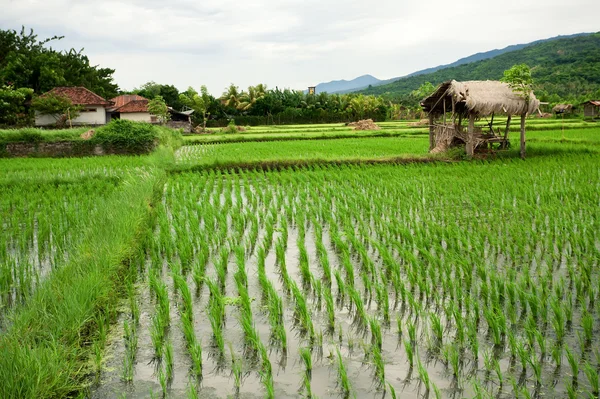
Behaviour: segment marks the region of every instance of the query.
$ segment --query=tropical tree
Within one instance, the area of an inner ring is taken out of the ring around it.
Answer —
[[[501,81],[507,83],[515,93],[521,97],[529,104],[533,90],[533,80],[531,70],[527,64],[518,64],[504,71],[504,75]]]
[[[239,98],[239,102],[236,108],[241,111],[249,111],[255,104],[257,100],[265,96],[266,90],[266,85],[260,84],[256,86],[248,86],[248,92],[242,92]]]
[[[79,115],[82,108],[81,106],[73,104],[69,97],[58,95],[54,93],[48,93],[44,95],[37,97],[32,100],[32,108],[41,115],[51,115],[56,121],[56,125],[60,127],[64,126],[67,121],[71,122],[71,120],[76,119]]]
[[[148,110],[151,114],[156,116],[158,120],[161,124],[168,122],[170,120],[170,116],[168,108],[163,98],[159,95],[153,98],[153,99],[149,101],[148,106]]]
[[[180,94],[179,98],[181,103],[186,106],[193,110],[197,114],[202,116],[203,130],[206,130],[206,124],[207,120],[210,115],[209,108],[211,104],[213,98],[209,94],[207,90],[206,86],[202,85],[200,90],[200,94],[191,87],[188,88],[188,90]]]
[[[27,124],[30,119],[30,114],[28,111],[26,103],[30,100],[33,94],[33,89],[25,88],[16,89],[12,86],[0,86],[0,125],[11,125],[11,126],[23,124]]]
[[[232,83],[225,91],[220,98],[220,100],[224,106],[237,109],[239,105],[240,101],[240,95],[239,88]]]

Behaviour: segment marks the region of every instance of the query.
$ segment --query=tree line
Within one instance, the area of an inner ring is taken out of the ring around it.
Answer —
[[[122,91],[113,80],[114,69],[92,65],[82,50],[59,51],[50,47],[54,43],[61,40],[62,36],[40,39],[34,32],[23,27],[20,31],[12,30],[0,30],[0,126],[26,125],[33,123],[33,108],[46,113],[55,111],[60,114],[70,111],[71,117],[77,114],[78,108],[65,99],[52,97],[40,99],[40,95],[58,86],[83,86],[104,98],[109,99],[121,94],[137,94],[159,103],[163,103],[177,110],[194,109],[193,121],[204,126],[219,126],[229,124],[233,119],[237,124],[250,125],[277,123],[305,123],[344,122],[367,118],[382,120],[391,117],[394,105],[378,96],[355,94],[326,94],[310,95],[302,91],[287,89],[268,89],[263,83],[243,90],[231,83],[218,98],[209,94],[204,86],[198,91],[191,87],[181,93],[174,85],[148,82],[131,91]]]

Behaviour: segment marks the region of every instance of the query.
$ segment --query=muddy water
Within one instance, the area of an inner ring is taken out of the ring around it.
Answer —
[[[351,383],[353,395],[360,398],[380,398],[384,393],[375,386],[374,371],[369,359],[370,335],[356,331],[352,323],[353,317],[346,307],[336,307],[336,329],[331,335],[320,329],[327,324],[324,306],[318,311],[314,295],[307,294],[317,335],[323,334],[322,348],[313,351],[312,393],[320,398],[340,398],[336,357],[336,349],[340,350]],[[205,286],[194,298],[194,325],[196,336],[203,348],[203,379],[199,385],[190,378],[191,363],[181,329],[177,306],[179,299],[174,292],[173,284],[165,261],[162,279],[169,285],[171,325],[167,339],[173,344],[174,358],[174,377],[168,389],[168,397],[177,398],[187,397],[190,383],[197,386],[199,397],[218,398],[234,396],[234,380],[231,374],[231,357],[226,346],[224,367],[217,362],[212,346],[212,330],[206,314],[209,293]],[[131,398],[160,397],[163,393],[158,377],[159,363],[155,360],[150,335],[150,327],[155,308],[154,299],[150,297],[147,279],[140,281],[138,300],[141,312],[138,330],[138,348],[132,382],[123,382],[121,378],[125,351],[122,328],[125,314],[121,316],[107,348],[107,360],[99,382],[93,389],[91,398],[110,398],[124,396]],[[287,335],[287,357],[274,347],[268,351],[272,366],[276,398],[290,398],[303,396],[302,386],[304,367],[298,355],[299,349],[310,345],[294,327],[292,299],[285,296],[273,248],[265,258],[265,271],[284,302],[284,323]],[[396,391],[400,398],[422,398],[424,390],[419,384],[416,369],[410,371],[403,346],[399,342],[394,320],[389,328],[383,328],[383,343],[382,352],[385,363],[386,380]],[[270,328],[266,312],[261,306],[255,254],[250,254],[246,261],[250,296],[255,299],[252,303],[255,324],[262,342],[268,344],[270,337]],[[243,356],[243,336],[238,320],[237,306],[227,306],[224,338],[238,356]],[[244,363],[245,372],[239,394],[243,398],[264,398],[264,389],[255,366]],[[300,288],[299,251],[296,243],[298,230],[289,226],[285,258],[289,274]],[[442,364],[425,363],[434,384],[448,394],[454,391]],[[319,279],[322,273],[318,262],[313,228],[307,228],[305,244],[309,255],[310,271]],[[224,295],[232,297],[237,295],[233,274],[237,267],[232,253],[229,262]],[[323,240],[326,245],[332,270],[339,269],[339,261],[331,245],[328,232],[323,231]],[[207,267],[207,278],[215,278],[214,266],[210,262]],[[374,302],[365,309],[373,317],[378,313]],[[188,277],[189,290],[196,291],[193,281]],[[338,290],[333,279],[332,293]],[[357,277],[356,288],[363,289]],[[274,243],[280,234],[274,233]]]

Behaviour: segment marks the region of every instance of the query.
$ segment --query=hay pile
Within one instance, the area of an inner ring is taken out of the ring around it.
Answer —
[[[353,122],[348,124],[348,126],[353,127],[355,128],[352,130],[379,130],[381,129],[377,124],[376,125],[372,119],[367,119],[365,120],[360,120],[357,122]]]
[[[81,138],[85,140],[88,140],[95,136],[95,130],[91,129],[87,131],[86,132],[81,134],[80,137]]]

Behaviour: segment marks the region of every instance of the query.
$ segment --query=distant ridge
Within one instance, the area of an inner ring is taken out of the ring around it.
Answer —
[[[358,77],[349,81],[345,80],[337,80],[316,85],[316,94],[324,92],[330,93],[336,93],[348,91],[358,90],[366,88],[370,85],[375,85],[381,81],[371,75],[366,74]]]
[[[477,53],[460,59],[452,63],[428,68],[414,72],[404,76],[383,80],[378,79],[370,75],[363,75],[352,80],[338,80],[325,83],[319,83],[316,87],[316,92],[340,93],[339,94],[366,90],[371,86],[373,87],[385,85],[402,79],[436,72],[440,70],[493,58],[503,54],[520,50],[533,45],[550,41],[573,38],[592,34],[590,33],[579,33],[577,34],[556,36],[551,38],[538,40],[528,43],[511,45],[501,49],[496,49],[484,52]]]
[[[585,101],[586,97],[596,96],[600,89],[600,32],[598,33],[586,33],[538,41],[516,50],[504,52],[491,58],[486,58],[466,64],[444,67],[428,73],[417,73],[383,84],[360,90],[364,94],[384,95],[388,99],[399,99],[408,95],[426,81],[436,85],[449,79],[464,80],[497,80],[503,76],[503,72],[516,64],[527,64],[531,69],[536,84],[535,91],[555,95],[559,98],[570,98],[574,101]]]

